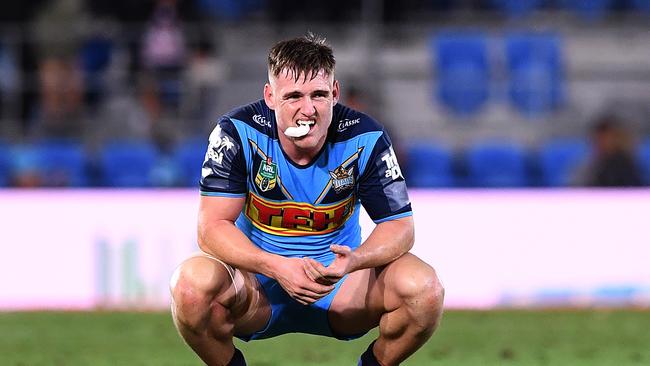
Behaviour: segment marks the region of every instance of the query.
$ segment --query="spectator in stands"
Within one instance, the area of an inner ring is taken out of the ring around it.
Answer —
[[[23,84],[17,91],[17,104],[11,108],[16,108],[15,112],[18,122],[17,131],[20,136],[24,135],[27,131],[29,126],[28,123],[36,102],[37,95],[35,85],[32,85],[32,79],[31,75],[36,73],[36,59],[34,46],[32,42],[17,42],[12,45],[6,44],[6,48],[11,48],[15,59],[17,69],[15,77]],[[39,7],[46,0],[23,0],[21,1],[0,1],[0,23],[21,25],[31,22]],[[23,39],[33,39],[31,27],[21,27],[14,29],[14,34]],[[10,117],[14,117],[13,113]]]
[[[581,185],[596,187],[633,187],[642,185],[641,171],[633,153],[633,143],[629,132],[623,121],[613,115],[606,115],[597,119],[592,127],[590,136],[592,147],[592,157],[581,173],[579,178]]]
[[[216,109],[219,87],[227,77],[228,69],[216,50],[215,45],[206,32],[192,47],[190,60],[183,78],[185,90],[182,100],[181,117],[184,132],[189,136],[204,136],[213,126],[206,122],[219,112]]]
[[[82,101],[82,86],[81,77],[76,59],[81,35],[79,31],[85,16],[82,0],[55,0],[43,7],[36,17],[34,24],[34,32],[38,65],[38,76],[40,99],[40,107],[35,117],[33,128],[31,132],[34,137],[75,138],[80,138],[83,134]]]
[[[159,98],[155,81],[145,74],[140,76],[134,91],[124,90],[113,97],[100,109],[97,115],[97,123],[93,124],[90,143],[93,150],[99,148],[108,142],[118,140],[133,140],[155,144],[159,148],[164,151],[171,150],[181,132],[176,124],[176,119],[169,117],[163,113],[163,107]]]
[[[156,3],[141,41],[140,53],[142,72],[147,73],[154,82],[164,108],[175,113],[180,103],[181,76],[187,60],[187,40],[183,27],[183,21],[179,13],[177,0],[158,0]]]

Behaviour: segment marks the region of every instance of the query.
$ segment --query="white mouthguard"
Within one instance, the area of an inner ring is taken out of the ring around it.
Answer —
[[[310,129],[308,124],[301,124],[297,127],[288,127],[284,132],[285,136],[297,138],[302,137],[308,134]]]

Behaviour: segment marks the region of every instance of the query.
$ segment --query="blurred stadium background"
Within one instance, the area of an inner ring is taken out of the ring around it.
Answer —
[[[167,281],[176,263],[196,249],[197,180],[209,133],[218,115],[260,97],[266,74],[266,52],[275,41],[312,31],[326,36],[335,51],[343,102],[371,114],[385,124],[393,139],[411,194],[419,233],[414,251],[435,266],[447,288],[448,314],[435,338],[408,365],[496,365],[505,364],[638,365],[650,363],[650,265],[650,241],[647,234],[650,187],[650,0],[404,0],[400,1],[160,0],[25,0],[0,3],[0,219],[0,365],[196,364],[196,360],[177,337],[167,313]],[[345,344],[309,337],[289,337],[243,346],[254,365],[351,365],[370,338]]]

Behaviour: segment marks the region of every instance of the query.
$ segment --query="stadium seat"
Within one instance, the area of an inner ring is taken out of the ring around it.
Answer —
[[[509,142],[492,141],[475,144],[467,150],[466,160],[468,179],[470,185],[474,187],[485,187],[489,188],[510,187],[522,187],[528,184],[525,153],[522,147],[516,144]]]
[[[589,20],[596,20],[602,18],[608,14],[613,4],[613,0],[560,0],[560,5],[584,19]]]
[[[492,0],[491,2],[494,7],[498,10],[502,12],[509,17],[514,18],[524,17],[528,15],[537,10],[544,4],[545,0]]]
[[[8,186],[10,179],[10,152],[8,147],[0,142],[0,187],[4,187]]]
[[[539,117],[555,110],[563,104],[564,92],[564,74],[561,52],[561,41],[558,35],[550,33],[513,33],[506,36],[506,54],[509,77],[509,94],[511,102],[516,109],[528,117]]]
[[[560,140],[555,140],[544,143],[539,149],[538,162],[541,173],[542,185],[548,187],[559,187],[571,185],[572,181],[577,170],[588,159],[589,149],[588,143],[582,139],[564,139]]]
[[[641,11],[646,13],[650,13],[650,0],[629,0],[631,1],[631,5],[633,9]]]
[[[118,142],[112,142],[103,147],[100,158],[100,167],[102,171],[104,185],[111,187],[146,187],[152,185],[152,173],[156,163],[157,155],[157,150],[153,145],[143,142],[122,141]]]
[[[87,185],[88,181],[86,173],[86,155],[82,145],[78,142],[62,140],[49,140],[39,142],[33,146],[37,158],[39,162],[39,170],[43,184],[46,186],[73,186],[78,187]]]
[[[91,73],[101,72],[107,69],[112,58],[113,43],[110,39],[100,36],[95,36],[84,41],[80,49],[80,64],[84,72]]]
[[[407,148],[407,185],[414,187],[453,187],[454,181],[452,171],[452,160],[451,153],[447,150],[439,146],[435,146],[430,142],[418,142],[409,145]]]
[[[644,180],[644,185],[650,185],[650,139],[646,139],[638,148],[637,159],[638,157],[638,162],[642,171],[642,176]]]
[[[85,86],[87,101],[92,104],[96,103],[104,96],[106,85],[104,78],[104,74],[111,62],[113,50],[113,44],[110,39],[100,36],[94,36],[84,41],[81,46],[79,52],[79,61],[83,75]]]
[[[201,174],[201,167],[204,160],[208,142],[206,138],[198,138],[194,139],[190,139],[179,144],[174,154],[174,156],[179,173],[179,183],[184,186],[197,187]]]
[[[438,78],[437,91],[437,99],[455,115],[466,116],[471,115],[479,111],[487,102],[489,94],[489,69],[486,40],[486,36],[480,33],[458,32],[447,31],[437,34],[433,40],[433,46],[436,57],[436,73]]]
[[[263,7],[264,0],[198,0],[197,4],[202,13],[209,15],[214,18],[233,21],[234,20],[238,20],[246,16]]]

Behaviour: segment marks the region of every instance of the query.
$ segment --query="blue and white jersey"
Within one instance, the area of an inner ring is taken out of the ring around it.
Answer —
[[[333,118],[324,147],[309,165],[297,165],[286,156],[278,139],[274,112],[261,100],[232,111],[220,119],[209,138],[209,144],[203,165],[200,186],[202,195],[211,196],[245,197],[246,203],[235,225],[256,245],[266,251],[285,256],[310,256],[328,265],[335,257],[329,250],[329,244],[339,244],[357,248],[362,242],[358,218],[361,204],[376,223],[412,215],[406,185],[389,138],[381,126],[369,116],[339,104],[334,107]]]

